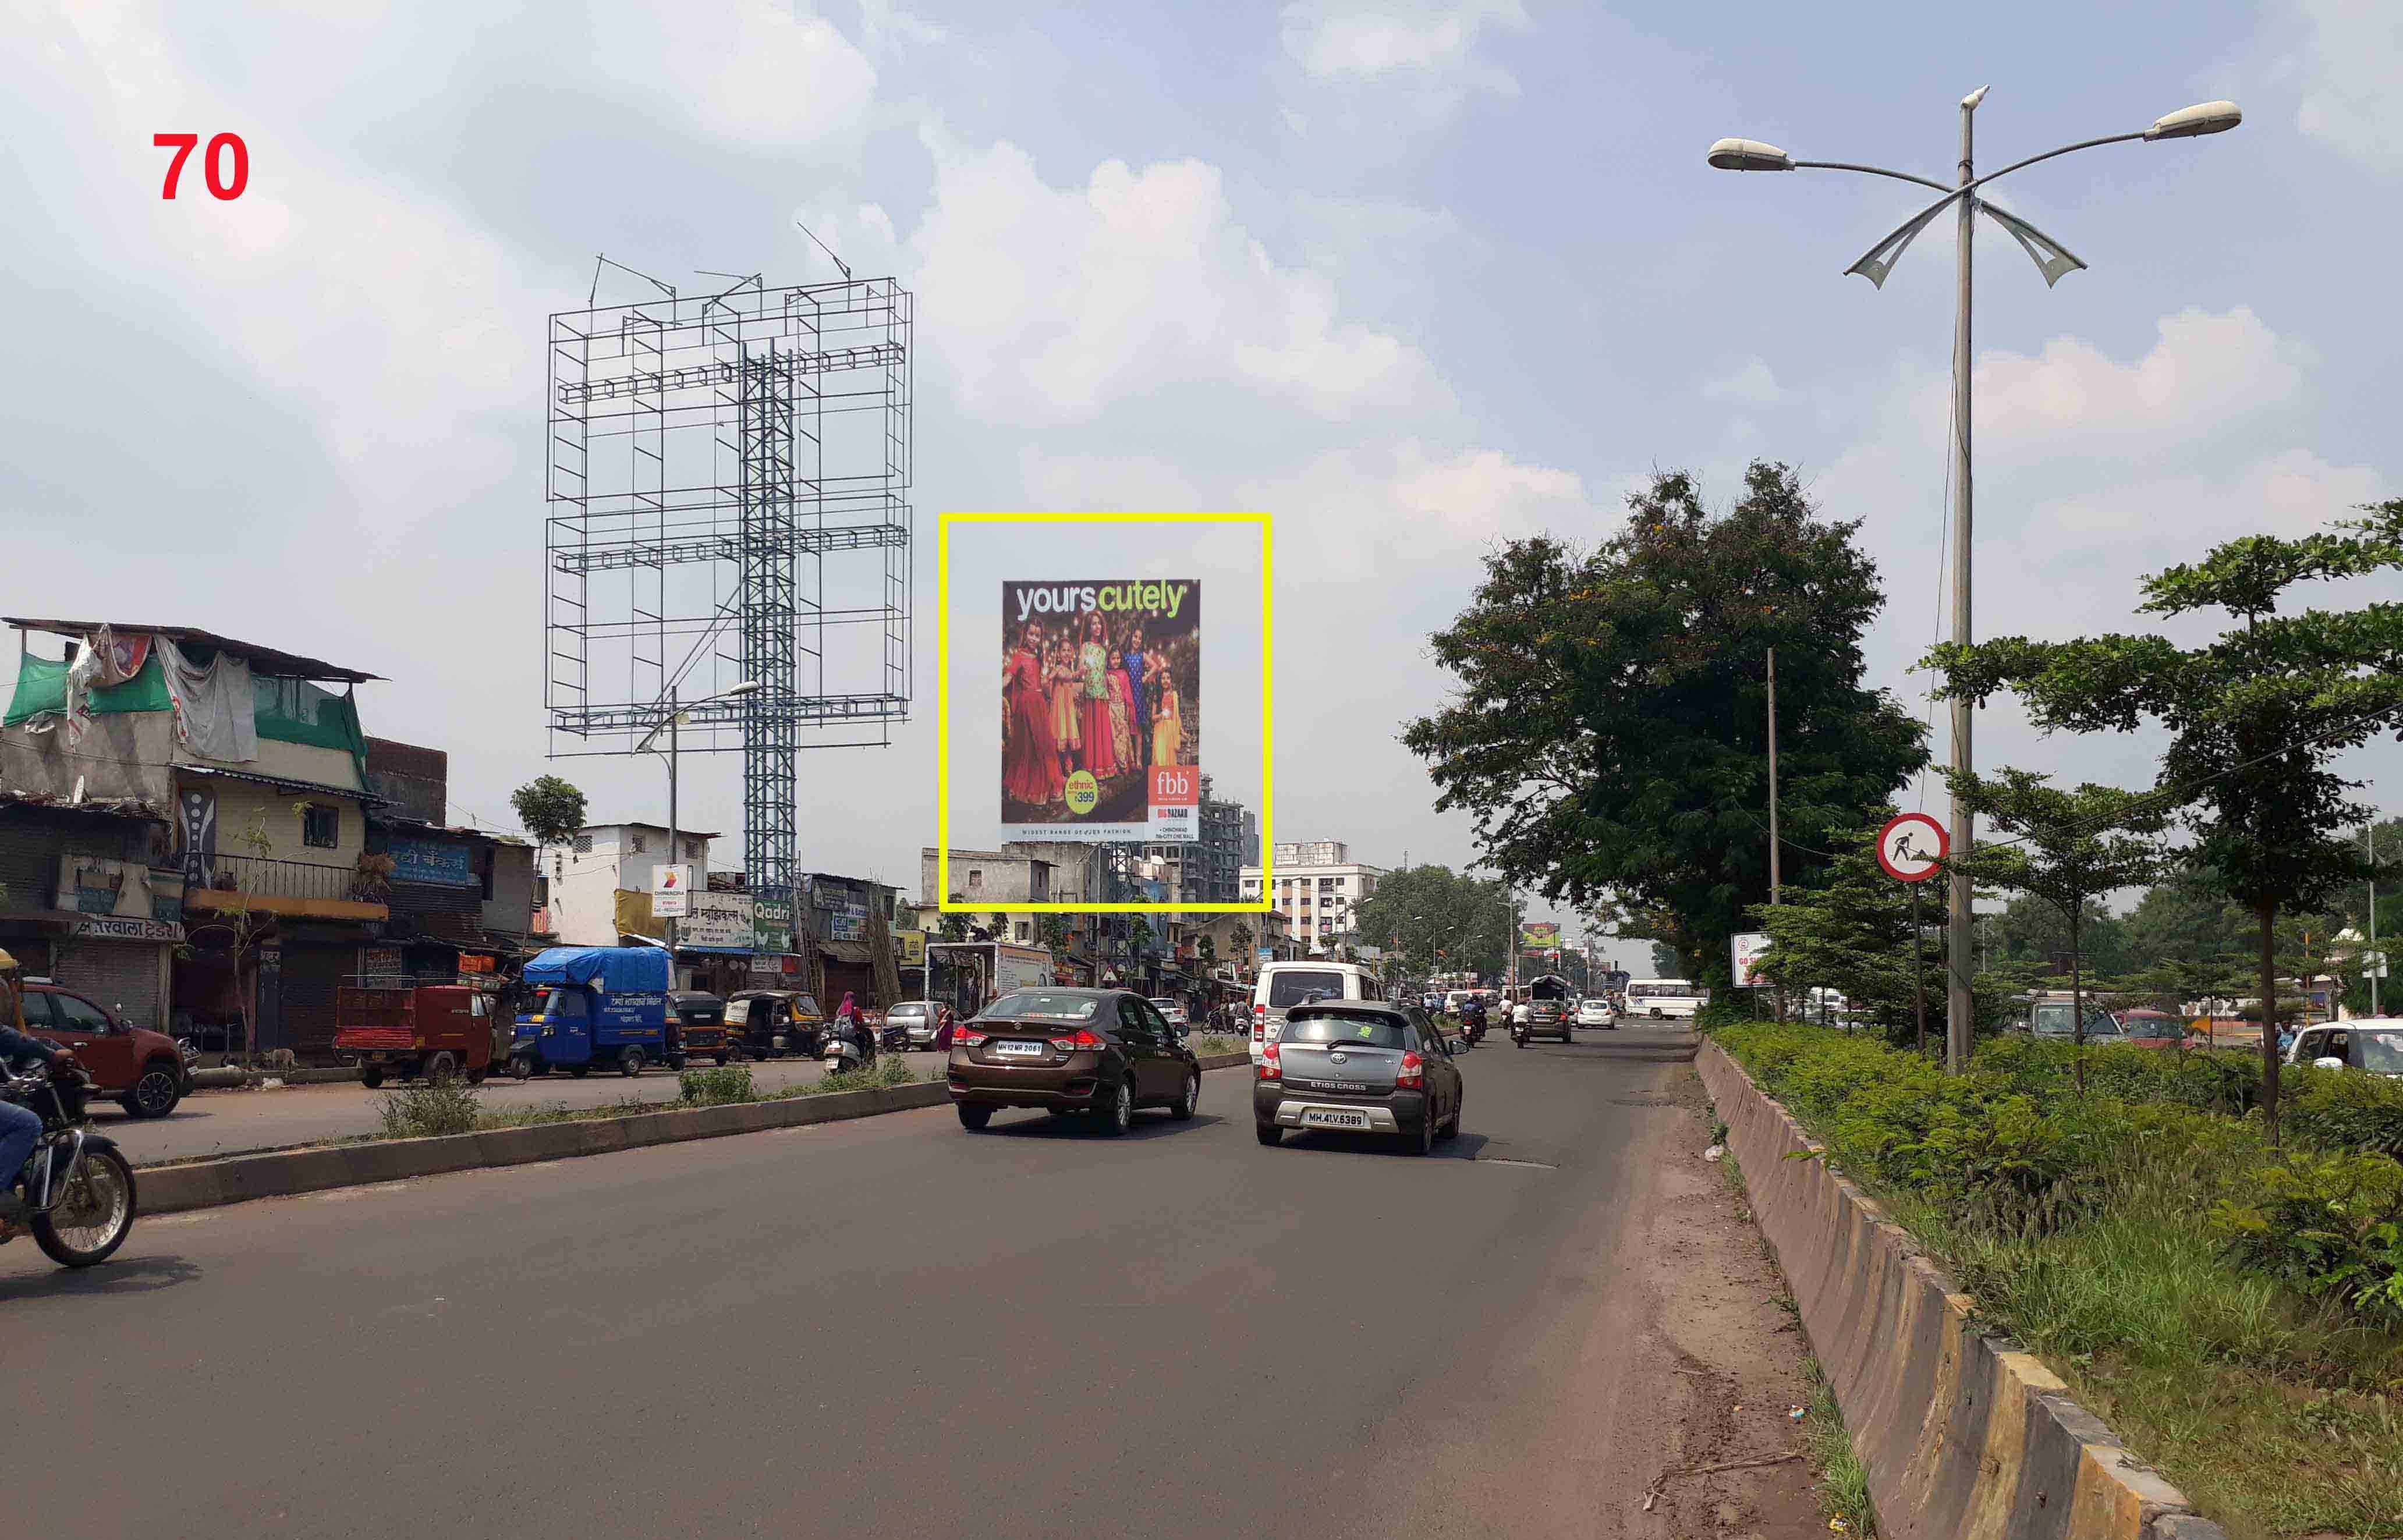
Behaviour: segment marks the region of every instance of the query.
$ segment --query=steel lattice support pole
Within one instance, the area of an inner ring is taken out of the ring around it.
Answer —
[[[775,927],[782,950],[790,948],[799,865],[797,830],[798,737],[797,604],[793,385],[791,373],[778,368],[771,350],[757,354],[744,351],[740,385],[740,649],[743,676],[761,687],[743,701],[744,853],[748,881],[762,927]]]

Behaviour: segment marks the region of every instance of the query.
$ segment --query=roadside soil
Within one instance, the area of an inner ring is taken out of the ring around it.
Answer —
[[[1800,1422],[1788,1414],[1807,1400],[1803,1339],[1741,1194],[1702,1153],[1710,1142],[1706,1096],[1689,1064],[1631,1079],[1622,1094],[1650,1110],[1625,1157],[1634,1193],[1580,1240],[1594,1259],[1585,1294],[1549,1324],[1503,1378],[1527,1373],[1517,1397],[1471,1400],[1449,1431],[1440,1476],[1419,1486],[1401,1534],[1616,1540],[1801,1540],[1828,1534]],[[1725,1470],[1702,1469],[1747,1461],[1776,1461]]]

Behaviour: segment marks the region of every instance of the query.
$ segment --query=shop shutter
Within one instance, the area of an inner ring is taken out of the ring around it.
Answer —
[[[283,948],[280,987],[282,1037],[303,1062],[331,1062],[336,1024],[335,1008],[336,992],[343,977],[356,970],[357,947],[287,944]]]
[[[104,1006],[128,1024],[166,1031],[160,995],[160,946],[155,943],[81,939],[61,945],[52,975],[60,984]]]

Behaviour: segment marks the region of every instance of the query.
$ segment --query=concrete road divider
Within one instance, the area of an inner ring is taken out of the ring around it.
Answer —
[[[364,1142],[265,1153],[137,1170],[138,1203],[143,1214],[171,1214],[243,1201],[472,1170],[603,1154],[644,1146],[798,1127],[945,1104],[949,1089],[938,1081],[705,1107],[667,1107],[652,1112],[416,1139]],[[1204,1071],[1246,1065],[1246,1052],[1201,1056]]]
[[[1973,1303],[1857,1186],[1830,1170],[1799,1124],[1714,1043],[1704,1042],[1697,1064],[1728,1131],[1759,1227],[1776,1254],[1814,1353],[1835,1393],[1868,1478],[1880,1531],[1898,1540],[2223,1540],[2220,1527],[2198,1516],[2183,1493],[2137,1458],[2035,1358],[1979,1334],[1971,1324]]]

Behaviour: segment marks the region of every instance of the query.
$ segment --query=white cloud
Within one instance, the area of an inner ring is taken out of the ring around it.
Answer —
[[[2277,74],[2297,91],[2296,123],[2299,132],[2361,169],[2382,177],[2403,176],[2403,136],[2396,133],[2392,120],[2393,83],[2403,76],[2403,7],[2387,0],[2291,0],[2289,9],[2305,29],[2298,48],[2282,61]]]
[[[947,340],[946,361],[965,409],[1001,421],[1062,424],[1145,416],[1163,431],[1291,432],[1293,413],[1327,423],[1424,422],[1450,415],[1453,395],[1425,354],[1411,343],[1344,314],[1338,283],[1320,271],[1278,264],[1235,216],[1218,167],[1193,160],[1134,168],[1115,160],[1097,166],[1081,187],[1045,184],[1029,155],[1007,143],[968,151],[937,139],[934,201],[901,253],[923,296],[923,313]]]
[[[1520,94],[1516,76],[1478,51],[1487,30],[1523,32],[1533,28],[1521,0],[1299,0],[1284,8],[1281,30],[1282,48],[1312,85],[1344,91],[1377,90],[1411,103],[1424,114],[1440,117],[1471,94],[1483,93],[1509,99]]]
[[[2240,306],[2220,314],[2191,308],[2159,319],[2155,345],[2141,357],[2123,364],[2080,338],[2054,338],[2036,357],[1996,351],[1980,355],[1973,382],[1979,448],[2004,454],[2122,453],[2134,447],[2157,452],[2219,437],[2244,422],[2290,417],[2304,400],[2313,356],[2308,345],[2275,335],[2250,308]],[[1923,405],[1930,421],[1945,410],[1941,401]]]
[[[680,98],[717,131],[732,136],[792,139],[854,132],[865,122],[876,82],[875,72],[863,53],[824,18],[798,14],[785,0],[737,0],[734,5],[678,7],[661,16],[664,47],[660,53],[671,96]],[[877,7],[878,31],[903,28],[913,19]]]
[[[1771,408],[1791,401],[1797,394],[1781,385],[1768,362],[1757,355],[1748,355],[1733,362],[1728,368],[1703,381],[1698,390],[1702,399],[1718,404],[1746,408]]]

